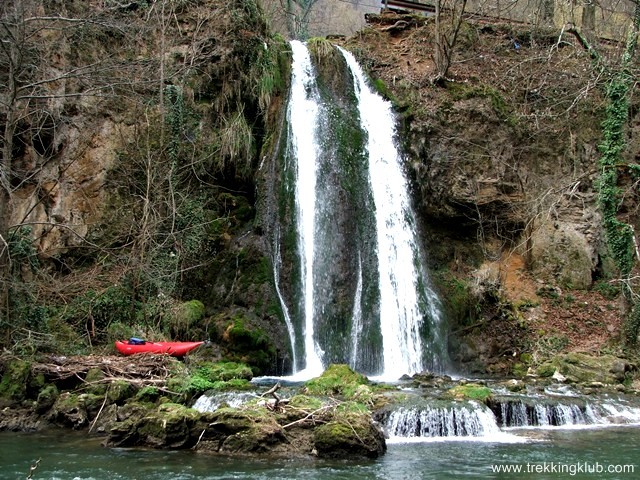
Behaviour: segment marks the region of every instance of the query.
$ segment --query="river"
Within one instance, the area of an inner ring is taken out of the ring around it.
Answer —
[[[100,439],[73,432],[61,431],[33,434],[0,433],[0,479],[25,479],[31,465],[40,457],[40,462],[32,477],[36,480],[140,480],[289,479],[452,479],[463,478],[486,479],[631,479],[640,477],[640,457],[638,453],[638,436],[640,432],[637,426],[563,429],[558,428],[510,430],[517,441],[509,442],[442,440],[412,443],[389,443],[387,454],[377,460],[353,462],[297,459],[293,460],[275,460],[235,459],[188,451],[160,451],[103,448]],[[607,473],[609,469],[622,470],[626,464],[632,466],[634,471],[625,473]],[[505,468],[520,468],[521,472],[498,472]]]

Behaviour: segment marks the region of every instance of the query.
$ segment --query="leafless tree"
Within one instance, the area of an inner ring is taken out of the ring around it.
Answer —
[[[463,18],[467,4],[467,0],[437,0],[435,3],[435,40],[434,59],[436,75],[434,81],[437,83],[442,82],[446,77],[452,62],[453,50],[457,40],[464,18]]]
[[[11,239],[20,223],[13,219],[15,192],[27,185],[35,185],[38,190],[38,173],[59,153],[58,132],[65,119],[64,109],[69,100],[93,97],[113,97],[118,90],[131,88],[130,81],[123,80],[124,70],[114,57],[88,53],[84,55],[76,50],[82,47],[70,42],[71,37],[104,33],[114,36],[123,36],[125,27],[100,18],[98,8],[89,5],[85,10],[86,16],[67,15],[64,11],[48,12],[44,3],[37,0],[6,0],[0,7],[0,319],[9,322],[9,291],[12,261],[10,247]],[[70,62],[68,56],[83,56],[82,61]]]

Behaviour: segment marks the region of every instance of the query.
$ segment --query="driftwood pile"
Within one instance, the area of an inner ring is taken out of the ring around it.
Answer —
[[[43,358],[40,362],[32,364],[32,373],[37,374],[42,373],[49,381],[58,382],[74,379],[84,382],[90,370],[100,370],[103,374],[103,378],[98,378],[90,383],[108,383],[120,380],[125,380],[130,383],[141,386],[148,385],[160,386],[165,384],[170,374],[171,369],[180,364],[178,360],[167,355],[138,354],[129,357],[115,356],[51,356]]]

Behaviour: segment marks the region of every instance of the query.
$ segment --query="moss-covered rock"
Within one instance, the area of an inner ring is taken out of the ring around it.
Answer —
[[[557,371],[565,377],[567,382],[584,384],[596,382],[606,384],[614,384],[623,383],[633,368],[628,362],[624,360],[611,355],[593,356],[584,353],[572,352],[566,354],[556,356],[536,369],[539,376],[551,376]]]
[[[10,362],[7,366],[0,382],[0,396],[9,403],[13,402],[17,403],[23,401],[27,395],[27,389],[31,372],[31,367],[30,363],[22,360],[17,359]]]
[[[366,377],[352,370],[348,365],[342,364],[332,364],[325,370],[321,376],[307,381],[304,386],[303,392],[309,395],[334,396],[341,396],[347,398],[351,398],[358,394],[365,394],[361,387],[368,385],[369,381]]]
[[[143,445],[159,448],[185,448],[193,445],[196,441],[193,437],[191,429],[199,419],[200,414],[195,410],[189,408],[182,405],[169,403],[162,405],[139,421],[136,429],[140,440]]]
[[[39,393],[37,397],[36,406],[36,412],[41,414],[49,410],[55,403],[59,395],[59,390],[55,385],[51,384],[44,387]]]
[[[130,383],[126,381],[120,380],[111,383],[108,388],[107,393],[107,397],[110,403],[121,404],[134,395],[136,390],[134,386]]]
[[[47,420],[57,425],[74,429],[80,429],[86,427],[89,423],[87,411],[85,407],[84,398],[79,395],[66,392],[59,395],[47,416]]]
[[[486,402],[492,395],[491,389],[485,386],[473,383],[470,383],[462,385],[458,385],[452,388],[448,391],[448,395],[455,399],[465,399],[474,400],[487,403]]]
[[[358,457],[375,458],[383,454],[386,450],[386,445],[382,431],[373,423],[368,413],[350,411],[348,414],[338,415],[335,420],[319,426],[314,429],[314,445],[319,457],[330,458],[351,458]]]
[[[105,375],[102,369],[98,368],[90,368],[85,377],[85,381],[88,387],[88,392],[100,395],[100,394],[104,395],[107,390],[108,383],[104,382]]]

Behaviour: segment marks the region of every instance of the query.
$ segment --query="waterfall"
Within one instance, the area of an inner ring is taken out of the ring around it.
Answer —
[[[626,404],[620,401],[609,400],[602,402],[585,402],[577,398],[570,402],[565,400],[558,402],[549,402],[547,398],[543,403],[538,399],[529,398],[525,400],[515,399],[504,399],[492,402],[492,409],[497,418],[497,423],[502,427],[518,428],[531,427],[556,427],[583,426],[598,426],[635,423],[640,422],[640,409]]]
[[[352,366],[356,366],[358,360],[359,340],[363,330],[362,307],[361,305],[362,299],[363,277],[361,256],[358,254],[358,270],[357,283],[353,309],[352,316],[352,329],[351,334],[352,350],[350,364]]]
[[[296,212],[298,220],[298,241],[300,258],[301,278],[304,306],[304,327],[305,369],[311,376],[319,374],[324,370],[320,358],[322,353],[314,338],[314,275],[316,198],[314,194],[316,187],[319,146],[315,128],[319,121],[320,109],[313,70],[309,53],[302,43],[295,41],[291,43],[293,55],[291,95],[288,114],[291,130],[293,154],[298,160],[296,167]]]
[[[295,254],[291,244],[278,239],[274,256],[274,274],[276,289],[291,341],[295,377],[302,378],[318,375],[329,363],[345,363],[366,374],[392,379],[429,369],[441,372],[446,349],[437,297],[431,289],[417,237],[417,221],[411,207],[407,183],[402,170],[403,159],[396,146],[395,120],[391,105],[371,90],[360,67],[349,52],[339,49],[331,60],[343,71],[344,83],[336,79],[334,73],[318,72],[304,43],[291,41],[293,59],[290,96],[287,113],[288,134],[281,175],[281,195],[292,195],[296,201],[279,208],[284,237],[296,237]],[[337,94],[331,90],[339,83],[346,91]]]
[[[575,403],[564,401],[554,402],[547,398],[542,403],[540,398],[529,397],[524,399],[505,397],[490,401],[490,407],[474,401],[463,402],[421,398],[410,400],[411,404],[407,406],[391,407],[394,409],[377,414],[377,419],[382,425],[388,439],[394,442],[467,439],[495,442],[518,442],[527,441],[526,436],[512,434],[520,429],[553,428],[588,428],[636,424],[640,423],[640,408],[629,404],[621,399],[589,400],[575,399]]]
[[[414,408],[400,408],[392,412],[385,423],[385,431],[389,438],[409,438],[420,437],[424,438],[445,437],[478,437],[494,435],[498,435],[500,431],[494,416],[490,410],[484,406],[471,401],[468,405],[452,405],[447,407],[441,406]]]

